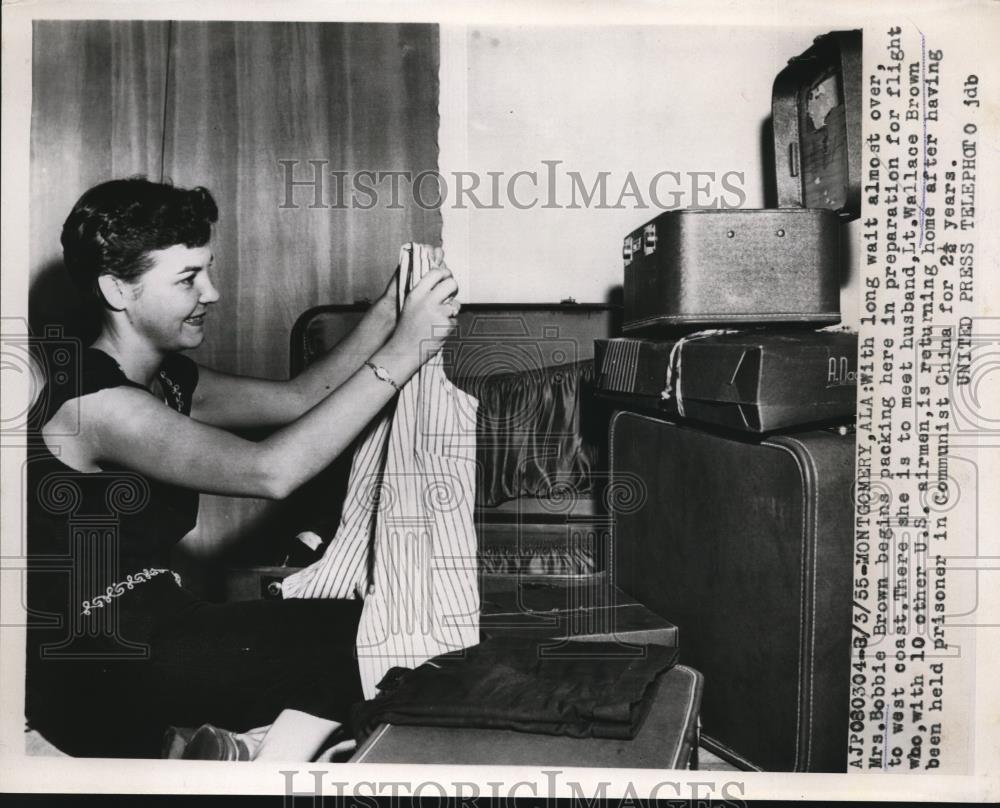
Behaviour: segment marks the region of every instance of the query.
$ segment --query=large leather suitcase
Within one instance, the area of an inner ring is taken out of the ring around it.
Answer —
[[[477,429],[479,481],[512,498],[495,504],[480,500],[474,512],[479,548],[482,636],[502,633],[572,639],[616,639],[630,643],[677,644],[677,627],[614,588],[611,571],[611,525],[605,504],[607,421],[610,410],[592,399],[594,339],[617,332],[621,309],[608,304],[468,304],[458,316],[458,328],[443,348],[446,370],[456,384],[482,398]],[[290,540],[258,553],[245,555],[226,569],[225,596],[228,600],[280,598],[282,580],[322,551],[305,552],[293,535],[304,528],[328,539],[336,529],[351,456],[347,451],[332,467],[285,502],[288,517],[281,526]],[[305,312],[297,321],[291,335],[291,368],[295,374],[343,338],[364,314],[366,304],[320,306]],[[556,461],[576,451],[582,460],[574,467],[553,468]],[[614,496],[620,499],[634,489],[634,481],[627,481]],[[579,373],[579,387],[567,376]],[[538,397],[527,394],[537,387]]]
[[[640,407],[741,431],[760,433],[852,418],[856,411],[857,335],[846,332],[756,329],[733,333],[696,335],[679,340],[654,340],[630,338],[599,339],[595,341],[596,385],[599,394],[630,408]]]
[[[614,512],[616,583],[625,591],[679,627],[681,662],[702,671],[706,681],[702,713],[704,746],[740,766],[777,771],[842,771],[846,770],[851,610],[854,435],[820,430],[753,440],[738,440],[635,412],[615,413],[611,426],[611,475],[640,476],[646,483],[646,497]]]
[[[839,321],[840,221],[858,217],[860,209],[861,97],[861,31],[842,31],[820,37],[776,77],[771,97],[778,209],[694,209],[665,212],[624,238],[624,331],[628,333],[654,329],[748,323],[834,323]]]
[[[600,535],[607,521],[602,494],[607,479],[606,448],[609,407],[593,397],[593,340],[620,332],[621,306],[566,302],[547,304],[465,304],[457,317],[457,330],[446,342],[442,354],[447,374],[457,386],[480,399],[477,427],[477,489],[475,521],[485,568],[504,567],[512,546],[516,555],[536,561],[552,560],[575,534]],[[326,470],[284,500],[270,520],[271,530],[261,532],[261,540],[244,542],[228,558],[236,566],[262,568],[297,562],[295,535],[308,530],[327,540],[336,532],[352,454],[347,450]],[[368,303],[318,305],[300,314],[290,333],[290,368],[293,376],[344,338],[366,313]],[[237,598],[273,588],[279,573],[240,575],[235,570],[229,589]],[[560,572],[584,572],[591,566],[596,549],[565,558]],[[283,542],[275,541],[274,533],[284,534]]]

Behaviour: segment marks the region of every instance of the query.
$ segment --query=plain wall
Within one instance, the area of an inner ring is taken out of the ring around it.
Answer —
[[[742,172],[746,208],[765,206],[771,146],[768,124],[773,79],[791,57],[802,52],[828,28],[582,27],[449,27],[442,30],[441,169],[452,193],[443,206],[444,247],[463,284],[462,299],[481,302],[546,302],[571,297],[582,303],[610,300],[622,282],[621,242],[624,235],[660,213],[648,195],[648,184],[657,172]],[[589,187],[601,171],[607,172],[608,204],[614,206],[631,170],[649,208],[640,208],[633,197],[623,199],[624,209],[547,209],[546,160],[559,160],[556,204],[570,203],[568,171],[578,171]],[[493,202],[486,171],[503,172],[500,190],[516,171],[537,171],[540,189],[533,198],[526,178],[517,181],[521,203],[539,200],[532,209],[519,210],[507,202],[498,209],[474,209],[468,195],[461,200],[467,209],[457,209],[455,170],[466,170],[482,176],[477,198],[486,204]],[[857,282],[849,271],[841,297],[845,323],[857,324]],[[674,182],[668,177],[660,183],[661,201],[669,205]],[[844,229],[848,265],[856,227]],[[677,208],[693,203],[688,183]]]

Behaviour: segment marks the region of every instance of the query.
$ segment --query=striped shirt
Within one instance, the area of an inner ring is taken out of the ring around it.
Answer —
[[[382,676],[393,666],[414,668],[435,656],[479,643],[479,602],[477,572],[477,544],[473,516],[475,493],[475,445],[477,400],[454,386],[445,376],[440,350],[403,387],[394,405],[368,426],[353,458],[344,505],[337,533],[321,559],[284,580],[282,597],[365,598],[357,638],[357,655],[365,698],[373,699]],[[407,245],[401,252],[400,267],[410,265],[406,281],[398,284],[398,302],[400,309],[407,289],[429,267],[425,256],[412,256]],[[413,251],[425,249],[414,244]]]

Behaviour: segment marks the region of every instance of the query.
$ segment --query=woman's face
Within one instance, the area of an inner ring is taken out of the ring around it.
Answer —
[[[128,283],[131,293],[126,308],[129,323],[162,350],[175,351],[198,347],[204,339],[204,319],[209,306],[220,298],[209,277],[213,256],[210,244],[200,247],[189,247],[179,244],[149,253],[152,263],[150,268],[133,282]]]

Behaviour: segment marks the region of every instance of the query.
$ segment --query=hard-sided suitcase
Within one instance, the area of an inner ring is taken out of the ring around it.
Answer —
[[[624,238],[624,331],[629,333],[667,328],[747,323],[835,323],[839,321],[840,221],[858,217],[860,208],[861,96],[861,31],[842,31],[820,36],[808,50],[793,60],[775,79],[772,92],[772,113],[778,209],[694,209],[665,212]]]
[[[675,647],[679,639],[677,627],[613,585],[610,572],[603,570],[599,573],[582,575],[479,575],[481,639],[499,636],[604,641],[617,641],[626,644],[652,644]],[[227,571],[227,601],[280,599],[283,579],[301,568],[292,566],[267,566],[263,567],[236,567]]]
[[[627,337],[595,340],[596,383],[598,394],[630,408],[637,406],[730,429],[760,434],[804,425],[852,418],[856,411],[857,335],[848,332],[757,329],[732,333],[697,335],[679,340],[652,340]]]
[[[590,418],[548,417],[542,404],[549,404],[562,416],[574,406],[574,395],[544,401],[554,389],[573,387],[567,375],[574,370],[592,377],[594,340],[619,331],[620,308],[604,304],[471,304],[463,307],[456,331],[443,348],[445,365],[454,382],[473,395],[490,397],[481,402],[478,459],[488,483],[509,476],[511,456],[517,455],[521,469],[548,484],[548,496],[521,496],[495,504],[479,502],[473,512],[478,536],[483,637],[503,633],[532,637],[614,639],[632,643],[677,644],[677,627],[614,588],[610,571],[611,530],[603,495],[607,480],[606,453],[608,407],[582,413]],[[227,569],[225,597],[230,600],[280,598],[283,579],[318,556],[291,539]],[[348,451],[332,468],[287,500],[288,518],[280,526],[292,537],[304,528],[328,538],[335,530],[351,457]],[[341,340],[365,313],[366,304],[316,306],[299,317],[291,334],[291,367],[294,375]],[[575,471],[554,473],[549,466],[553,454],[600,440],[600,452],[590,454],[585,477]],[[576,407],[592,409],[591,384],[575,389]],[[522,487],[508,480],[500,489],[514,493]],[[526,395],[532,385],[541,385],[539,398]],[[503,471],[488,467],[493,461],[507,463]],[[504,384],[488,385],[485,380],[503,378]],[[540,421],[546,431],[535,434]]]
[[[846,769],[851,610],[854,435],[818,430],[763,439],[738,440],[632,411],[615,413],[611,427],[611,475],[639,476],[645,481],[646,497],[614,513],[616,584],[679,628],[681,661],[703,672],[706,682],[702,713],[704,746],[742,766],[776,771],[842,771]]]
[[[621,306],[566,302],[556,303],[511,303],[465,304],[457,318],[457,331],[447,340],[442,353],[447,375],[460,388],[479,398],[487,379],[504,379],[503,384],[486,384],[488,395],[480,403],[477,427],[477,493],[475,523],[488,566],[499,560],[492,549],[504,551],[516,542],[523,551],[528,544],[543,553],[545,544],[565,544],[567,535],[604,520],[600,489],[606,482],[606,445],[609,408],[591,396],[594,340],[620,332]],[[326,540],[336,531],[352,455],[347,450],[326,470],[283,501],[258,542],[245,542],[230,555],[233,562],[252,567],[282,566],[289,551],[287,544],[298,533],[310,530]],[[361,321],[368,303],[318,305],[300,314],[290,333],[290,369],[293,376],[342,340]],[[233,588],[242,593],[275,587],[271,572],[264,579],[233,580]],[[516,388],[515,377],[523,379],[526,387],[536,385],[534,397]],[[274,533],[283,531],[287,543],[275,542]],[[359,367],[367,356],[354,358]],[[573,395],[561,395],[571,387]]]

